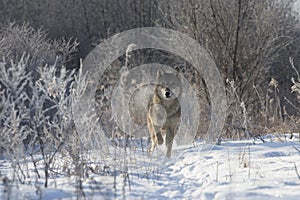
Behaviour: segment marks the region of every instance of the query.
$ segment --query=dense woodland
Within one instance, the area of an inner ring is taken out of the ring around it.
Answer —
[[[104,39],[117,33],[137,27],[157,26],[173,29],[189,35],[207,49],[217,65],[227,87],[228,113],[225,132],[230,133],[248,130],[250,135],[269,132],[274,127],[288,127],[283,131],[296,131],[299,127],[299,101],[297,94],[298,80],[297,73],[300,63],[299,51],[300,37],[299,15],[293,9],[294,0],[268,0],[264,1],[256,0],[191,0],[185,1],[171,0],[76,0],[68,1],[48,0],[42,1],[22,0],[1,0],[0,28],[0,57],[7,61],[12,59],[16,64],[23,54],[28,55],[27,68],[37,78],[39,73],[37,67],[45,64],[52,65],[56,63],[57,67],[66,65],[68,69],[78,68],[80,58],[84,58],[92,49]],[[2,83],[2,89],[7,87]]]

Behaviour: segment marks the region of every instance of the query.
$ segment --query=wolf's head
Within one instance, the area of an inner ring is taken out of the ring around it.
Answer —
[[[161,69],[160,68],[157,72],[157,81],[156,85],[155,92],[159,97],[165,100],[173,100],[180,97],[182,90],[181,82],[178,76],[178,74],[169,73],[164,71]]]

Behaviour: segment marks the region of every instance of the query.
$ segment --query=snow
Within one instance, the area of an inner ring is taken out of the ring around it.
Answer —
[[[32,172],[31,177],[25,184],[17,183],[9,183],[10,187],[5,186],[5,176],[12,180],[10,164],[5,159],[0,160],[0,199],[76,199],[80,197],[88,199],[201,199],[205,200],[242,199],[282,199],[293,200],[300,199],[300,162],[299,155],[300,143],[298,135],[291,139],[285,136],[277,137],[270,135],[265,137],[265,142],[258,140],[226,141],[217,146],[198,141],[191,145],[179,146],[174,145],[172,159],[164,158],[165,147],[161,147],[150,155],[138,148],[130,151],[111,147],[111,155],[97,160],[97,153],[86,156],[91,162],[90,166],[100,173],[91,173],[82,179],[82,190],[78,190],[79,184],[79,178],[73,175],[66,176],[62,175],[53,176],[50,180],[47,188],[43,188],[43,178],[37,179]],[[57,163],[63,165],[67,159],[63,157]],[[28,163],[29,171],[33,171],[33,167]],[[96,166],[101,166],[102,170],[98,170]]]

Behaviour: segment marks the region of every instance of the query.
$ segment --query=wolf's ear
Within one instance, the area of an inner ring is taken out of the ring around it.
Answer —
[[[175,66],[174,68],[176,72],[176,75],[177,77],[180,72],[180,70],[179,66]]]
[[[163,69],[161,68],[157,70],[156,82],[157,81],[158,81],[161,76],[165,73]]]

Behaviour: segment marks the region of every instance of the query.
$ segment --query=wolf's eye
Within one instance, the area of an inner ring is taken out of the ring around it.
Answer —
[[[169,88],[166,88],[165,93],[166,98],[171,98],[172,97],[172,93]]]

